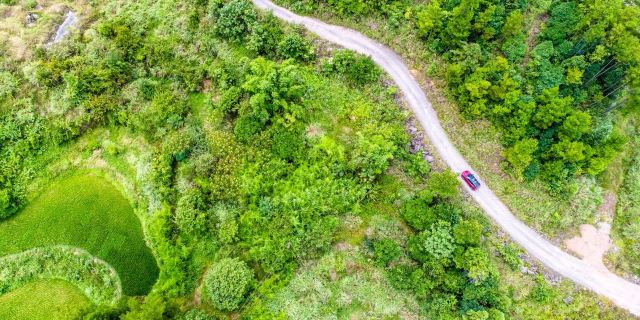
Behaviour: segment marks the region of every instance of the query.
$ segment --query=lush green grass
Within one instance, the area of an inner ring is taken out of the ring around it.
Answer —
[[[17,215],[6,221],[0,223],[0,255],[15,253],[34,247],[59,244],[64,244],[83,248],[113,266],[121,279],[124,295],[139,295],[147,293],[155,281],[158,273],[158,269],[154,257],[144,241],[140,223],[127,199],[108,181],[94,172],[84,172],[54,182]]]
[[[89,307],[90,303],[83,293],[70,283],[60,280],[40,280],[29,284],[0,297],[0,319],[13,320],[45,320],[54,319],[58,320],[75,319],[83,308]]]

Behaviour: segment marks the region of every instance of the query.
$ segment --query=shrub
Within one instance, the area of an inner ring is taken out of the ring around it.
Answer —
[[[300,35],[296,33],[293,33],[286,35],[284,39],[278,43],[278,54],[281,58],[286,59],[294,59],[300,61],[308,61],[313,59],[314,55],[314,50],[310,43]]]
[[[207,273],[204,280],[205,288],[211,303],[216,308],[225,311],[231,311],[236,310],[245,299],[247,294],[252,287],[254,282],[254,273],[244,262],[234,258],[225,258],[216,263]]]
[[[323,66],[325,72],[337,72],[345,76],[350,81],[358,85],[363,85],[378,80],[381,73],[380,69],[378,68],[370,57],[361,56],[350,50],[339,50],[334,56],[331,64]]]
[[[401,248],[391,239],[386,238],[374,242],[373,247],[374,253],[374,257],[377,263],[382,266],[387,266],[391,262],[395,260],[400,257],[401,253]]]
[[[210,14],[217,17],[215,24],[215,31],[222,38],[236,42],[242,41],[249,33],[250,27],[256,20],[256,13],[252,5],[248,1],[240,0],[234,0],[224,5],[220,10],[214,7],[210,10]]]

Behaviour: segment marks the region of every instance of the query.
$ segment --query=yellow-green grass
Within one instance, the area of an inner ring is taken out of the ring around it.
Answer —
[[[95,172],[83,171],[54,182],[13,218],[0,223],[0,256],[17,253],[30,248],[50,245],[63,244],[82,248],[113,266],[121,279],[124,295],[141,295],[147,293],[157,278],[158,270],[154,257],[144,241],[141,225],[128,201],[113,184]]]
[[[92,305],[82,292],[73,285],[63,280],[40,280],[28,284],[20,288],[6,294],[0,297],[0,319],[13,320],[47,320],[54,319],[58,320],[75,319],[83,309]]]

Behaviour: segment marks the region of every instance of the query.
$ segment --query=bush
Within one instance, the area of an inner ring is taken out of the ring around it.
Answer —
[[[252,4],[247,1],[241,0],[234,0],[224,5],[221,9],[215,8],[216,2],[213,3],[210,11],[210,15],[217,16],[215,23],[215,31],[222,38],[236,42],[242,41],[245,37],[249,35],[250,26],[254,24],[257,16]]]
[[[244,300],[254,283],[254,273],[244,262],[234,258],[225,258],[216,263],[207,273],[204,280],[205,289],[210,301],[215,308],[225,311],[232,311],[237,309]]]
[[[381,74],[380,70],[370,57],[361,56],[350,50],[339,50],[333,57],[332,61],[328,63],[325,63],[323,72],[336,72],[342,74],[350,81],[358,85],[363,85],[378,80]]]
[[[386,238],[374,242],[373,247],[374,253],[374,257],[377,263],[381,266],[386,266],[390,263],[399,258],[402,252],[400,246],[390,239]]]
[[[313,59],[314,55],[314,50],[310,43],[297,33],[293,33],[286,36],[283,40],[278,43],[278,54],[281,58],[286,59],[294,59],[300,61],[309,61]]]

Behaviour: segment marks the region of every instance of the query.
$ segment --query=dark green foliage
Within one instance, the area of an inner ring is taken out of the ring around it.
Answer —
[[[212,1],[209,5],[209,16],[216,34],[224,39],[236,42],[242,41],[249,36],[251,26],[256,22],[257,15],[251,3],[245,0],[233,0],[220,6],[220,1]]]
[[[294,32],[286,35],[278,44],[278,56],[284,59],[292,59],[300,61],[308,61],[314,59],[314,50],[310,43],[304,38],[299,34]]]
[[[254,284],[254,273],[245,263],[237,259],[225,258],[215,263],[206,274],[204,280],[205,287],[208,298],[215,308],[226,311],[231,311],[236,310],[245,299],[248,293],[252,288]]]
[[[247,48],[260,55],[272,57],[277,51],[282,38],[285,35],[279,22],[272,14],[268,14],[267,16],[252,26],[252,31],[247,44]],[[307,48],[310,50],[313,48]]]
[[[388,270],[389,280],[395,288],[411,291],[420,301],[424,301],[427,315],[440,319],[459,319],[459,315],[464,314],[463,318],[490,315],[500,320],[509,309],[510,300],[499,286],[498,272],[491,261],[488,252],[483,246],[483,227],[480,222],[463,214],[457,204],[457,189],[451,189],[455,180],[457,188],[457,180],[450,173],[445,172],[438,174],[431,174],[428,181],[436,180],[425,190],[421,191],[417,197],[405,203],[402,209],[402,217],[413,227],[421,231],[408,239],[406,246],[408,256],[415,260],[417,266],[401,265],[394,266]],[[480,310],[487,310],[486,313],[476,313]]]
[[[272,146],[271,151],[277,156],[282,159],[290,161],[301,155],[304,147],[304,142],[301,133],[296,131],[295,129],[289,129],[282,127],[278,127],[273,134],[272,139]]]
[[[401,249],[398,244],[391,239],[386,238],[378,240],[373,243],[373,248],[374,258],[380,266],[385,266],[399,258],[402,253]]]

